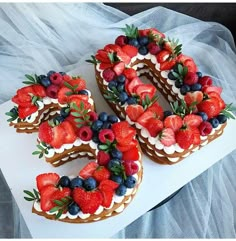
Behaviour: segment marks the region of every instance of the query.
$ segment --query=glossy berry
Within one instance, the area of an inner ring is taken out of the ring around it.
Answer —
[[[134,46],[135,47],[139,47],[139,43],[137,39],[133,38],[129,40],[128,43],[130,45]]]
[[[118,83],[117,88],[118,92],[121,92],[119,93],[124,92],[125,88],[125,85],[122,83]]]
[[[112,158],[117,159],[122,159],[122,152],[115,148],[113,148],[110,153],[112,157]]]
[[[167,111],[164,111],[164,118],[168,117],[169,116],[173,115],[173,112],[169,110],[165,110]]]
[[[161,50],[160,46],[155,43],[156,42],[152,42],[148,44],[147,47],[150,53],[150,54],[154,55],[158,54]]]
[[[171,80],[176,80],[177,78],[173,75],[173,71],[170,71],[168,74],[168,78]]]
[[[137,99],[133,97],[128,97],[127,102],[128,105],[137,104]]]
[[[111,123],[109,121],[105,121],[104,123],[103,121],[102,129],[110,129],[111,127]]]
[[[101,112],[100,114],[99,112],[98,119],[99,120],[103,122],[107,121],[108,117],[108,114],[105,112]]]
[[[177,88],[181,88],[183,85],[182,81],[181,81],[177,79],[175,82],[175,87]]]
[[[103,77],[105,81],[109,82],[113,80],[114,79],[116,74],[115,73],[111,68],[107,68],[109,69],[105,69],[102,74]]]
[[[196,83],[190,86],[192,92],[193,91],[200,91],[202,87],[202,85],[198,83]]]
[[[181,86],[180,89],[180,93],[183,95],[188,94],[186,93],[190,91],[190,86],[185,84]]]
[[[90,141],[92,139],[93,133],[90,127],[88,126],[83,126],[79,128],[77,132],[78,137],[83,141]]]
[[[120,75],[116,78],[119,83],[124,83],[126,79],[126,78],[123,74],[121,75]]]
[[[121,35],[117,37],[115,41],[115,44],[121,46],[121,47],[127,44],[128,40],[127,42],[127,37],[123,35]]]
[[[84,90],[79,90],[78,93],[80,95],[88,95],[88,91]]]
[[[217,116],[217,120],[219,121],[219,124],[222,124],[226,122],[227,121],[227,117],[225,115],[221,114]]]
[[[95,134],[93,133],[92,141],[98,144],[100,142],[98,136],[98,134]]]
[[[60,114],[63,118],[66,118],[69,114],[69,108],[67,107],[63,107],[62,109],[61,107]]]
[[[213,128],[217,128],[219,125],[219,120],[216,118],[213,118],[209,119],[209,121]]]
[[[118,159],[111,159],[108,163],[108,165],[107,166],[110,171],[113,171],[111,170],[115,167],[120,167],[121,165],[121,161]]]
[[[117,188],[115,192],[117,196],[124,196],[126,194],[127,188],[125,185],[121,184],[120,184],[118,188]]]
[[[133,188],[136,184],[137,181],[135,177],[131,176],[127,176],[127,177],[124,182],[124,185],[128,188]]]
[[[201,116],[203,121],[207,121],[208,119],[208,117],[206,113],[204,112],[197,112],[196,114],[200,116]]]
[[[213,128],[211,124],[207,121],[205,121],[201,123],[199,127],[200,135],[202,136],[206,136],[210,134]]]
[[[106,152],[105,151],[99,150],[97,156],[97,160],[99,165],[102,166],[106,166],[109,162],[111,159],[110,155]]]
[[[116,82],[118,81],[113,81],[113,80],[108,83],[108,88],[111,90],[113,90],[113,88],[117,88],[118,83]]]
[[[141,46],[142,47],[139,47],[138,51],[141,55],[145,55],[149,52],[148,51],[147,47],[143,46]]]
[[[208,86],[206,85],[211,86],[213,82],[213,81],[211,77],[209,76],[204,76],[200,78],[199,79],[199,83],[203,86]]]
[[[128,161],[128,160],[124,162],[123,167],[124,165],[126,175],[127,175],[129,176],[134,174],[138,172],[139,168],[137,164],[133,161]]]
[[[68,212],[72,215],[77,215],[79,213],[80,209],[78,205],[74,202],[72,203],[68,206]]]
[[[57,115],[59,116],[57,116],[53,118],[53,122],[56,126],[57,125],[65,120],[63,116]]]
[[[110,178],[111,180],[119,184],[122,184],[123,182],[123,178],[121,176],[113,174]]]
[[[62,176],[59,181],[58,184],[59,186],[64,187],[70,187],[70,182],[71,184],[70,178],[67,176]]]
[[[115,138],[115,136],[112,130],[110,129],[102,129],[99,133],[99,135],[98,136],[101,143],[107,143],[108,140],[111,144],[114,140]]]
[[[196,72],[196,73],[200,79],[202,76],[202,72]]]
[[[112,124],[118,122],[118,120],[119,120],[117,116],[113,115],[109,115],[108,117],[108,121],[112,123]]]
[[[46,93],[48,97],[56,99],[58,97],[58,93],[59,87],[58,85],[51,84],[51,85],[47,87],[46,92]]]
[[[192,85],[197,83],[198,82],[198,78],[197,74],[192,72],[188,72],[185,77],[184,80],[184,84],[188,85]]]
[[[127,101],[128,97],[127,93],[125,92],[121,92],[119,95],[119,99],[121,103],[122,104],[123,104]]]
[[[51,82],[49,78],[45,77],[41,79],[40,78],[40,83],[45,87],[47,87],[51,85]]]
[[[58,73],[62,75],[63,76],[67,74],[64,72],[60,72]]]
[[[79,177],[76,177],[72,179],[70,183],[70,188],[73,189],[77,187],[83,187],[83,179]]]
[[[54,71],[52,70],[48,72],[47,75],[49,77],[53,74],[57,72]]]
[[[84,188],[88,191],[90,191],[96,188],[97,184],[96,180],[92,177],[90,177],[84,180],[84,185],[83,183]]]
[[[54,73],[50,75],[50,80],[52,84],[58,85],[62,84],[63,80],[63,78],[61,74],[57,73]]]
[[[98,131],[102,128],[103,124],[104,123],[100,120],[97,120],[93,122],[91,126],[91,129],[94,131]]]
[[[148,44],[149,42],[149,40],[147,36],[140,36],[142,37],[138,37],[138,41],[141,46],[144,46]]]

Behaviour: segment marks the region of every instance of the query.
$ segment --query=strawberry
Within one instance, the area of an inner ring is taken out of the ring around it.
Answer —
[[[183,123],[190,127],[198,127],[202,122],[203,121],[201,116],[193,114],[190,114],[186,115],[183,119]]]
[[[123,35],[121,35],[117,37],[115,41],[115,44],[120,46],[121,47],[126,45],[128,40],[127,41],[127,37]],[[122,50],[125,52],[123,49]]]
[[[80,78],[76,77],[78,78],[74,78],[68,81],[67,81],[70,85],[74,87],[77,86],[75,90],[76,91],[78,91],[86,89],[86,81],[84,79]]]
[[[176,63],[176,60],[175,59],[171,59],[173,60],[165,61],[160,63],[160,69],[161,71],[165,70],[169,70],[173,68]]]
[[[79,107],[81,106],[81,102],[83,102],[84,107],[84,111],[85,110],[91,109],[91,105],[88,101],[89,97],[86,95],[72,95],[68,97],[70,98],[69,99],[68,102],[70,103],[74,103]],[[72,108],[71,110],[73,110]]]
[[[105,190],[110,190],[110,189],[114,191],[119,185],[118,183],[109,179],[105,179],[107,180],[102,180],[99,184],[98,189],[102,191]]]
[[[174,131],[170,128],[163,128],[163,129],[159,134],[159,138],[161,143],[165,146],[167,146],[167,147],[172,145],[176,143],[175,136],[175,135]]]
[[[131,79],[130,80],[136,77],[137,77],[137,75],[136,71],[132,68],[125,68],[123,72],[123,73],[127,79]]]
[[[153,118],[156,118],[155,113],[152,113],[154,112],[150,110],[146,110],[137,120],[138,123],[144,127],[147,126],[148,121]]]
[[[106,208],[109,208],[112,202],[114,191],[111,189],[106,189],[108,190],[103,190],[101,191],[103,198],[102,204],[101,205]]]
[[[193,143],[195,145],[200,145],[201,141],[200,136],[200,132],[198,128],[196,127],[190,127],[190,129],[191,129],[194,136]]]
[[[164,50],[160,51],[156,56],[156,60],[157,58],[158,63],[162,63],[166,61],[169,56],[170,56],[171,52],[167,50]]]
[[[138,145],[138,141],[136,140],[131,140],[131,142],[127,145],[122,145],[122,143],[117,143],[116,147],[119,151],[124,152],[129,150],[132,149],[132,148],[137,146]]]
[[[220,110],[220,105],[217,98],[213,97],[209,99],[207,99],[203,101],[197,105],[198,111],[205,112],[207,115],[209,119],[214,117],[218,115],[220,113],[221,109]]]
[[[159,36],[158,37],[157,41],[159,38],[165,38],[165,35],[159,31],[155,28],[150,28],[148,29],[138,30],[139,34],[139,36],[144,36],[155,35]],[[154,40],[156,40],[155,38]]]
[[[189,106],[193,103],[195,102],[196,104],[200,104],[198,103],[202,102],[203,98],[203,94],[202,91],[195,91],[193,92],[187,92],[187,93],[184,97],[184,101],[186,102],[187,106]]]
[[[77,137],[75,133],[74,129],[71,123],[70,122],[65,120],[66,121],[63,121],[60,125],[64,130],[65,134],[64,141],[65,144],[73,143],[76,139]]]
[[[108,52],[102,49],[99,49],[96,54],[95,57],[95,58],[101,62],[102,63],[106,63],[111,64],[111,62],[108,56]]]
[[[79,173],[79,177],[80,176],[85,179],[92,176],[94,172],[98,166],[99,165],[95,162],[90,162],[82,168]]]
[[[187,149],[193,144],[194,140],[194,135],[192,130],[188,127],[184,127],[177,131],[175,136],[176,140],[176,141],[182,149]]]
[[[116,74],[112,69],[113,68],[109,68],[105,69],[102,73],[102,76],[103,78],[106,82],[110,82],[111,81],[115,78]]]
[[[111,69],[109,68],[113,67],[113,64],[109,63],[100,63],[99,68],[102,70]]]
[[[133,175],[138,172],[139,168],[137,164],[133,161],[128,160],[123,163],[123,164],[125,171],[126,175],[129,176]]]
[[[34,95],[42,98],[46,96],[46,92],[44,87],[42,85],[36,84],[34,85],[32,85],[33,91],[34,91]]]
[[[126,45],[122,47],[122,51],[128,55],[128,56],[132,58],[133,57],[137,55],[138,53],[138,49],[135,47],[131,45]]]
[[[152,105],[147,108],[148,111],[152,111],[154,113],[154,117],[159,119],[162,120],[163,120],[164,116],[164,112],[162,107],[160,106],[158,102],[154,102]]]
[[[114,53],[114,52],[118,53],[122,52],[122,50],[120,46],[116,44],[107,44],[104,48],[105,51],[110,53]]]
[[[97,156],[97,161],[99,165],[103,166],[107,165],[110,160],[111,159],[109,154],[107,152],[100,150],[99,149]]]
[[[137,77],[133,78],[131,81],[127,81],[125,85],[125,88],[129,95],[130,94],[135,93],[134,90],[138,86],[142,84],[143,84],[143,83],[139,77]]]
[[[183,121],[181,117],[177,115],[169,115],[171,116],[167,116],[164,121],[164,127],[166,128],[170,128],[175,132],[181,128],[183,124]]]
[[[48,124],[48,121],[46,121],[42,123],[39,127],[39,132],[38,136],[40,140],[41,141],[42,141],[48,144],[52,141],[53,138],[52,133],[53,135],[52,131],[52,127]]]
[[[135,161],[139,160],[139,151],[137,147],[133,147],[133,148],[127,151],[123,152],[122,159],[122,160],[127,161]]]
[[[158,134],[163,128],[163,122],[161,120],[154,118],[150,118],[147,122],[147,124],[145,126],[146,128],[149,132],[152,137],[156,137]]]
[[[196,73],[197,71],[198,70],[196,65],[193,59],[189,59],[189,60],[184,61],[183,65],[187,67],[189,72],[191,72]]]
[[[115,65],[113,68],[113,70],[116,74],[118,76],[122,74],[125,68],[125,63],[124,62],[120,62],[116,64]]]
[[[64,129],[61,125],[61,124],[52,128],[52,134],[53,138],[51,142],[49,143],[52,147],[56,148],[60,148],[64,143],[64,139],[66,135],[66,131]]]
[[[52,200],[51,197],[53,194],[54,193],[58,190],[55,186],[51,185],[48,185],[46,186],[41,189],[40,196],[41,196],[40,199],[40,206],[42,210],[42,211],[46,212],[52,209],[55,205]]]
[[[218,93],[214,92],[210,92],[208,95],[209,98],[215,97],[218,101],[221,111],[222,110],[226,107],[226,105],[224,101]]]
[[[72,93],[71,89],[68,88],[64,86],[60,88],[58,92],[58,101],[60,104],[64,104],[68,102],[69,100],[69,96],[67,94],[71,93],[72,95]]]
[[[34,113],[38,110],[38,107],[34,105],[33,106],[27,107],[18,106],[18,114],[20,119],[23,119],[27,117],[28,116],[29,116]]]
[[[102,181],[110,178],[110,172],[106,167],[102,166],[98,166],[95,170],[92,175],[96,180],[96,181],[100,182]]]
[[[213,82],[212,78],[209,76],[204,76],[200,78],[199,79],[199,83],[203,86],[207,86],[205,85],[210,86],[211,86]]]
[[[184,78],[184,84],[191,85],[192,85],[198,82],[198,76],[195,72],[191,72],[189,70]]]
[[[61,200],[61,199],[66,197],[71,196],[71,189],[68,187],[62,187],[64,188],[59,188],[53,193],[51,197],[53,201],[54,200]]]
[[[51,185],[56,186],[60,178],[60,176],[58,174],[54,173],[43,173],[45,174],[41,174],[36,177],[37,189],[38,189],[40,193],[42,189],[46,186]]]
[[[132,92],[137,95],[140,96],[141,100],[146,99],[144,98],[148,95],[151,100],[154,96],[156,92],[156,88],[151,84],[140,84],[132,88]]]
[[[103,201],[103,197],[102,193],[98,190],[90,191],[85,191],[84,189],[80,188],[75,188],[73,191],[73,198],[74,200],[78,205],[84,214],[85,213],[94,214]]]
[[[221,95],[222,91],[222,87],[216,86],[211,86],[205,85],[202,89],[203,92],[207,94],[214,92],[220,95]]]
[[[136,121],[139,117],[144,111],[144,109],[141,105],[135,104],[131,105],[128,105],[126,109],[126,113],[127,115],[131,121]]]

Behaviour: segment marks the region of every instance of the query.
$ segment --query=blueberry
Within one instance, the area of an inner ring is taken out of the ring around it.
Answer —
[[[63,118],[66,118],[69,114],[70,109],[67,107],[63,107],[62,109],[61,107],[60,114]]]
[[[91,126],[92,131],[98,131],[102,128],[103,122],[101,120],[97,120],[93,122]]]
[[[149,40],[147,36],[140,36],[142,37],[138,37],[138,41],[141,46],[144,46],[148,44],[149,42]]]
[[[213,128],[217,128],[219,126],[219,122],[217,118],[212,118],[210,119],[209,120],[209,121],[211,124]]]
[[[143,46],[141,46],[142,47],[139,47],[138,51],[141,55],[145,55],[149,52],[148,51],[147,47]]]
[[[196,114],[200,116],[201,116],[203,121],[207,121],[208,119],[208,115],[204,112],[197,112]]]
[[[125,92],[121,92],[119,95],[119,99],[122,104],[123,104],[127,101],[128,97],[127,93]]]
[[[192,91],[200,91],[202,87],[203,86],[199,83],[196,83],[190,86],[190,87]]]
[[[115,167],[120,167],[121,165],[121,161],[118,159],[112,159],[108,162],[107,167],[111,172],[114,167],[117,168]]]
[[[126,77],[125,76],[121,74],[121,76],[120,74],[117,78],[117,81],[120,83],[124,83],[126,79]]]
[[[45,78],[40,79],[40,83],[45,87],[47,87],[51,85],[51,82],[49,78],[47,77],[43,77]]]
[[[122,157],[122,152],[115,148],[113,148],[110,153],[112,157],[112,158],[117,159],[119,159],[119,161]]]
[[[190,91],[190,86],[185,84],[181,86],[180,88],[180,92],[183,96],[184,95],[188,92]]]
[[[111,91],[112,89],[117,87],[117,82],[115,81],[111,81],[108,83],[108,87]]]
[[[134,46],[135,47],[139,47],[139,43],[137,39],[133,38],[131,38],[130,40],[129,38],[128,44]]]
[[[80,209],[78,205],[74,202],[72,203],[68,206],[68,212],[72,215],[77,215],[79,213]]]
[[[63,76],[67,74],[64,72],[60,72],[58,73],[62,75]]]
[[[63,122],[65,118],[63,116],[59,115],[57,116],[53,119],[53,123],[56,125],[57,125],[62,122]]]
[[[93,142],[98,143],[96,144],[100,143],[100,141],[98,135],[99,134],[94,134],[93,132],[93,137],[92,138]]]
[[[109,115],[108,117],[108,121],[112,123],[112,124],[118,122],[118,120],[119,120],[117,116],[113,115]]]
[[[119,184],[122,184],[123,182],[123,178],[122,177],[118,175],[112,174],[110,179],[115,182]]]
[[[58,184],[59,185],[62,187],[69,187],[71,182],[69,177],[67,176],[62,176],[59,181]]]
[[[221,114],[217,116],[217,120],[219,121],[219,124],[222,124],[226,122],[227,121],[227,117],[225,115]]]
[[[167,111],[164,111],[164,118],[169,117],[167,116],[173,115],[173,112],[169,110],[165,110]]]
[[[85,179],[83,184],[84,188],[88,191],[90,191],[96,188],[97,184],[96,180],[92,177],[88,177],[90,178]]]
[[[77,94],[82,95],[88,95],[88,91],[84,90],[81,90],[77,92],[79,93]]]
[[[117,188],[115,192],[117,196],[124,196],[126,193],[127,189],[125,185],[121,184],[120,184],[118,188]]]
[[[174,72],[179,73],[178,66],[180,65],[184,66],[182,64],[178,63],[174,65],[173,70]]]
[[[83,179],[79,178],[80,177],[76,177],[72,179],[70,183],[70,188],[75,189],[73,188],[79,187],[83,187]]]
[[[136,184],[137,181],[135,177],[131,176],[127,176],[127,177],[124,182],[124,185],[128,188],[133,188]]]
[[[182,81],[177,79],[175,82],[175,87],[180,88],[181,88],[182,84],[183,85]]]
[[[111,127],[111,123],[108,121],[104,122],[103,123],[102,129],[110,129]]]
[[[117,86],[117,90],[121,93],[122,91],[123,93],[125,89],[125,85],[123,83],[119,83]]]
[[[137,99],[133,97],[128,97],[127,102],[127,104],[131,105],[132,104],[137,104]]]
[[[171,80],[176,80],[177,78],[173,75],[173,71],[170,71],[168,74],[168,78]]]
[[[196,72],[196,73],[200,79],[202,77],[202,73],[200,72]]]
[[[98,119],[103,122],[106,122],[108,118],[108,114],[106,112],[102,112],[98,115]]]
[[[53,74],[57,72],[54,71],[52,70],[48,72],[47,75],[49,77]]]

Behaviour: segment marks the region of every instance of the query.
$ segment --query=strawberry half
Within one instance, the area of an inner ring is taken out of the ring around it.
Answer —
[[[149,132],[152,137],[156,137],[158,134],[163,128],[163,122],[161,120],[154,118],[150,118],[147,122],[147,124],[145,126],[146,128]]]
[[[144,109],[141,105],[135,104],[131,105],[128,105],[126,109],[126,112],[127,116],[131,119],[129,120],[136,121],[139,117],[140,116],[141,116],[144,111]]]
[[[96,162],[90,162],[82,168],[79,173],[79,177],[80,176],[85,179],[92,176],[95,170],[97,169],[98,165]]]
[[[187,149],[193,144],[194,140],[194,135],[192,130],[191,129],[191,128],[190,128],[187,127],[183,128],[176,132],[176,137],[175,135],[176,141],[179,145],[181,148],[186,150]]]
[[[181,128],[183,124],[183,121],[181,117],[177,115],[171,115],[167,117],[166,117],[164,121],[164,127],[169,128],[170,128],[175,132]]]
[[[175,59],[171,59],[173,60],[165,61],[160,63],[160,69],[161,71],[165,70],[169,70],[173,68],[176,63],[176,60]]]
[[[124,152],[129,150],[132,149],[132,148],[137,146],[138,145],[138,141],[133,139],[129,144],[130,145],[122,145],[122,143],[117,143],[116,147],[119,151]]]
[[[64,129],[61,125],[61,124],[57,126],[56,125],[53,129],[52,127],[52,134],[53,138],[51,142],[49,143],[52,147],[56,148],[60,148],[64,143],[64,139],[66,135],[66,131]]]
[[[175,135],[174,131],[170,128],[162,128],[164,129],[160,132],[159,137],[160,142],[165,146],[169,147],[170,146],[176,143]]]
[[[187,92],[187,93],[184,97],[184,101],[186,102],[187,106],[189,106],[193,103],[196,102],[194,103],[199,104],[203,99],[203,95],[202,91],[195,91],[193,92]]]
[[[132,68],[125,68],[123,72],[123,73],[127,79],[131,80],[136,77],[137,77],[137,72]]]
[[[41,142],[42,141],[48,144],[52,141],[53,137],[52,128],[48,123],[48,121],[46,121],[42,123],[39,127],[39,131],[38,135]]]
[[[156,60],[157,58],[158,63],[162,63],[166,61],[169,56],[170,56],[171,52],[167,50],[164,50],[160,51],[156,56]]]
[[[60,176],[56,173],[43,173],[45,174],[41,174],[36,177],[37,188],[39,191],[39,192],[46,186],[51,185],[56,186],[60,178]]]
[[[80,78],[74,78],[72,79],[71,79],[67,81],[70,85],[74,87],[77,86],[75,90],[76,91],[78,91],[86,89],[86,81],[84,79]]]
[[[125,68],[125,63],[124,62],[120,62],[116,64],[115,65],[113,68],[113,70],[116,74],[118,76],[122,74]]]
[[[38,110],[38,107],[34,105],[33,105],[29,107],[26,107],[18,106],[18,114],[20,119],[23,119],[27,117],[28,116],[29,116],[34,113]]]
[[[59,125],[64,129],[65,135],[64,140],[64,144],[66,144],[73,143],[76,139],[77,137],[75,133],[74,128],[70,122],[65,120],[66,121],[64,121]]]
[[[209,119],[216,116],[220,113],[221,109],[220,110],[220,105],[217,98],[213,97],[209,99],[207,99],[203,101],[197,105],[198,111],[201,111],[206,113]]]
[[[183,119],[183,123],[190,127],[198,127],[202,122],[203,121],[201,116],[193,114],[190,114],[186,115]]]
[[[135,47],[131,45],[126,45],[122,47],[122,51],[128,55],[128,56],[132,58],[133,57],[137,55],[138,51],[139,50]]]
[[[143,84],[143,83],[139,77],[136,77],[131,80],[132,81],[127,81],[125,85],[125,88],[128,93],[128,94],[132,94],[135,93],[134,89],[138,87],[138,86]]]
[[[98,188],[98,189],[103,191],[104,190],[108,190],[110,189],[115,190],[119,185],[118,183],[108,179],[106,180],[102,180],[99,185]]]
[[[135,161],[139,160],[139,151],[137,147],[134,147],[132,148],[127,151],[123,152],[122,159],[122,160],[127,161],[127,160],[130,161]]]
[[[101,191],[103,198],[102,204],[100,204],[104,207],[109,208],[112,202],[114,191],[111,189],[106,189],[108,190],[103,190]]]
[[[140,96],[141,100],[145,99],[148,94],[149,99],[152,99],[154,96],[156,92],[156,88],[151,84],[141,84],[139,85],[138,85],[132,88],[132,92],[137,95]]]
[[[109,179],[111,174],[110,172],[106,167],[102,166],[98,166],[95,170],[92,175],[96,180],[96,181],[101,182],[101,181]]]

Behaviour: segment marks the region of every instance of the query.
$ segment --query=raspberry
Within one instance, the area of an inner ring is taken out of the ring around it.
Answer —
[[[197,74],[192,72],[188,72],[185,77],[184,79],[184,83],[188,85],[192,85],[197,83],[198,81],[198,76]]]
[[[202,136],[206,136],[210,134],[212,130],[213,127],[212,126],[208,121],[204,121],[200,124],[199,129],[201,137]]]
[[[100,166],[104,166],[107,165],[110,160],[111,159],[109,154],[107,152],[100,150],[99,149],[97,156],[97,161]]]
[[[102,74],[103,78],[108,82],[112,81],[115,77],[116,75],[114,71],[110,68],[106,69],[105,69]]]
[[[47,96],[55,99],[59,96],[58,95],[59,86],[57,85],[51,84],[53,85],[48,86],[46,90],[46,92]]]
[[[139,168],[137,164],[135,162],[131,161],[126,161],[123,163],[124,169],[125,167],[125,172],[127,176],[130,176],[138,172]]]
[[[99,136],[98,136],[100,141],[103,143],[104,143],[108,142],[106,141],[113,142],[115,138],[115,136],[112,130],[110,129],[104,129],[99,132]]]
[[[88,126],[83,126],[79,128],[77,132],[78,137],[83,141],[90,141],[92,138],[93,133],[90,127]]]
[[[117,37],[115,41],[115,44],[121,46],[121,47],[127,44],[128,40],[127,42],[127,37],[123,35],[121,35]]]
[[[152,42],[150,43],[149,43],[147,47],[150,53],[151,54],[155,55],[159,53],[161,50],[160,46],[155,43],[156,42]]]
[[[92,121],[93,122],[97,120],[98,118],[98,116],[96,112],[92,111],[91,111],[89,112],[88,113],[89,117],[89,121]]]
[[[58,85],[60,85],[63,81],[63,79],[62,75],[58,73],[53,73],[55,74],[50,75],[50,80],[53,84]]]

